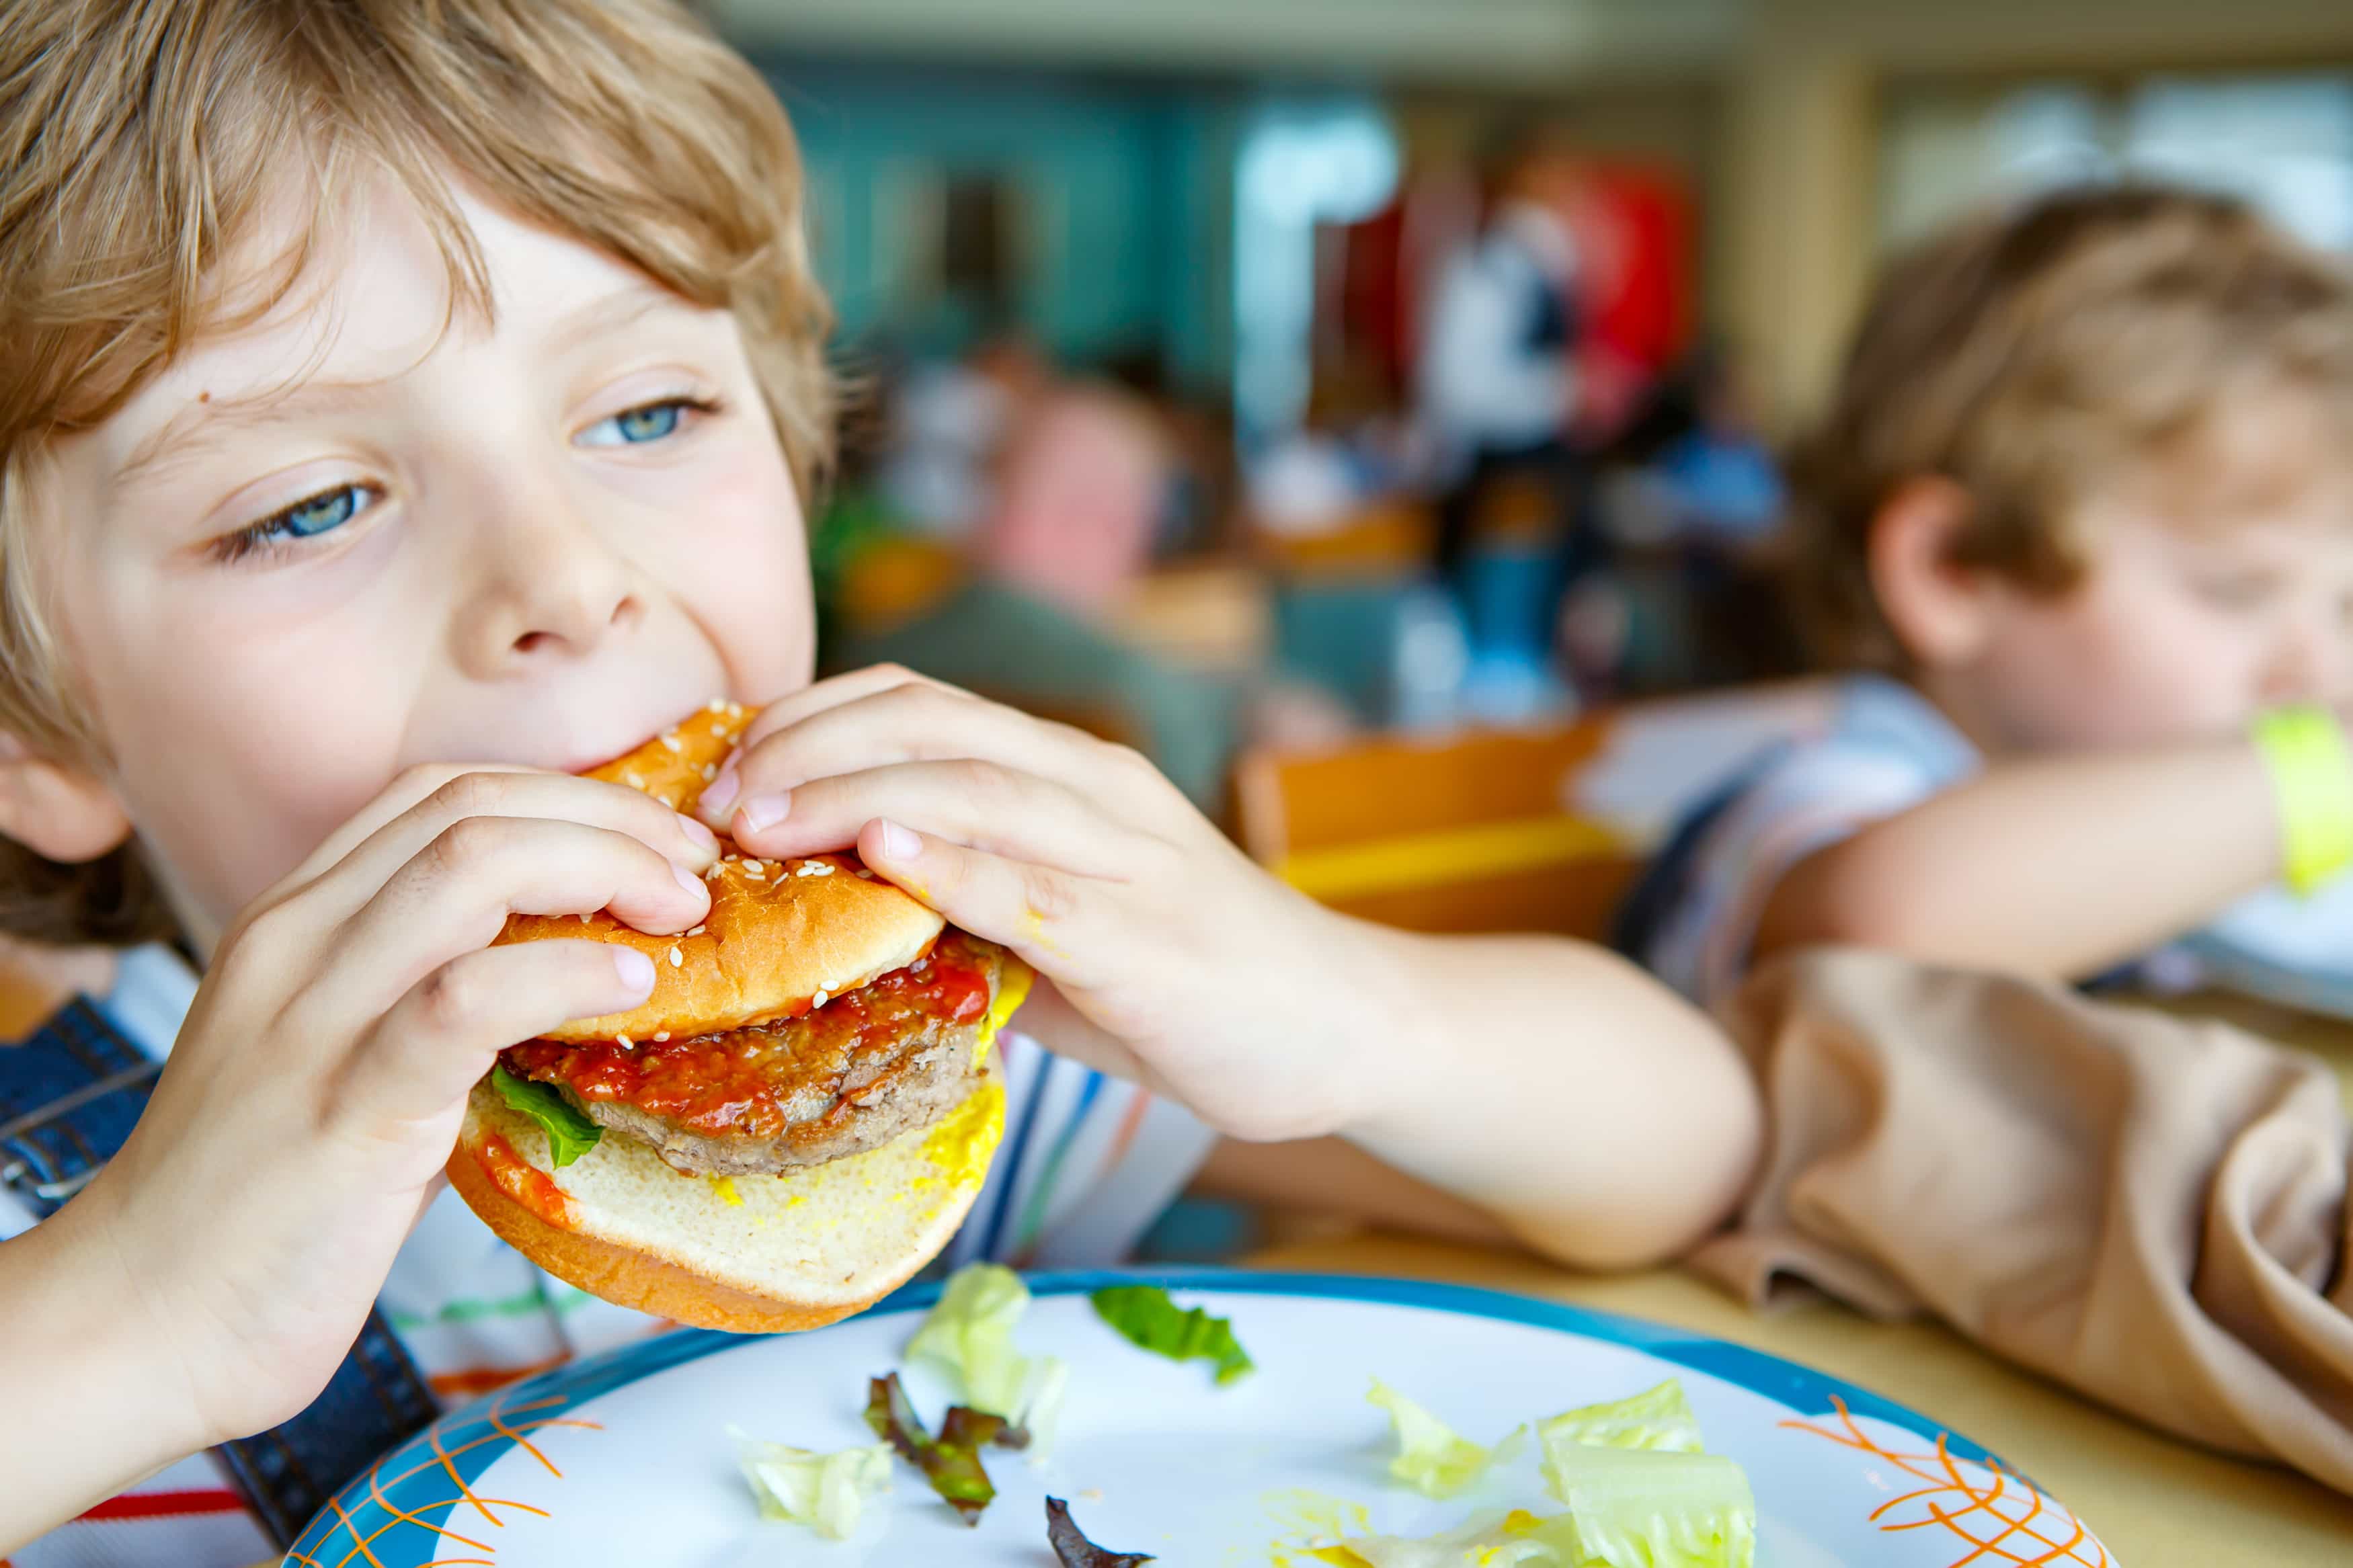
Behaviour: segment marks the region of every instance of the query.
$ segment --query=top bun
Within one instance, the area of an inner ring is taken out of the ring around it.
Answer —
[[[569,1043],[720,1032],[800,1014],[827,997],[857,988],[920,957],[944,928],[941,917],[889,883],[871,879],[851,857],[829,855],[783,862],[744,858],[723,839],[723,858],[710,871],[712,907],[704,924],[680,937],[648,935],[601,911],[586,917],[512,916],[497,942],[585,938],[633,947],[654,960],[657,981],[646,1002],[625,1013],[576,1020],[545,1032],[544,1038]],[[638,788],[681,811],[691,811],[710,774],[725,760],[751,715],[739,706],[715,702],[677,727],[586,775]]]

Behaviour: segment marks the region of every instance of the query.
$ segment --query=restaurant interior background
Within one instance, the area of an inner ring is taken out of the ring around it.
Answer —
[[[812,526],[829,664],[891,658],[1142,747],[1261,859],[1316,897],[1430,929],[1543,928],[1596,936],[1675,813],[1809,708],[1802,654],[1778,591],[1779,448],[1825,388],[1871,274],[1891,250],[1969,208],[2057,183],[2148,175],[2227,188],[2320,246],[2353,251],[2353,6],[2283,0],[712,0],[712,19],[765,68],[793,112],[808,165],[815,260],[839,310],[838,356],[852,388],[840,472]],[[1496,280],[1533,262],[1551,286],[1532,307]]]

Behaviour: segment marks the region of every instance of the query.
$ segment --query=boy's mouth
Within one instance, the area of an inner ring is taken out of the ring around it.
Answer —
[[[598,732],[611,736],[610,742],[602,740],[547,764],[551,770],[578,774],[601,767],[644,747],[651,737],[670,732],[699,710],[728,702],[724,698],[711,698],[683,710],[668,711],[663,718],[649,724],[645,723],[607,731],[597,725]]]

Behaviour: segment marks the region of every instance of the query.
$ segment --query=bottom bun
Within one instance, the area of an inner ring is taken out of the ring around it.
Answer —
[[[494,1232],[546,1271],[608,1301],[688,1324],[744,1333],[816,1328],[862,1310],[910,1279],[947,1245],[982,1187],[1004,1124],[1004,1089],[993,1063],[977,1089],[943,1120],[865,1152],[776,1176],[701,1177],[681,1174],[639,1140],[611,1131],[569,1166],[552,1168],[546,1135],[535,1121],[508,1106],[486,1079],[475,1088],[448,1171],[455,1189]]]

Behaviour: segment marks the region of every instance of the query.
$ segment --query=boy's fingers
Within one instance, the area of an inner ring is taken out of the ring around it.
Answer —
[[[733,788],[704,799],[704,819],[739,837],[772,826],[791,793],[808,781],[902,763],[968,758],[1020,769],[1100,798],[1121,794],[1103,786],[1106,767],[1121,753],[1081,731],[937,686],[904,683],[827,709],[745,745],[731,763]]]
[[[879,818],[865,825],[857,840],[859,852],[871,868],[966,931],[1012,949],[1031,965],[1059,982],[1083,987],[1100,945],[1111,887],[1049,867],[1002,858]]]
[[[528,773],[533,770],[494,764],[473,765],[439,763],[418,765],[404,770],[389,785],[321,841],[315,848],[277,888],[286,891],[309,884],[335,868],[364,842],[455,778],[469,773]]]
[[[402,995],[362,1042],[338,1086],[330,1113],[358,1128],[390,1127],[432,1119],[449,1110],[491,1066],[497,1051],[573,1019],[626,1010],[644,1001],[655,981],[652,962],[631,949],[587,941],[546,941],[486,949],[462,954],[433,969]]]
[[[772,734],[833,708],[897,688],[913,686],[965,696],[962,689],[895,664],[881,664],[828,678],[768,704],[747,727],[738,742],[739,752]]]
[[[397,871],[457,823],[470,818],[542,819],[578,824],[628,836],[657,853],[699,873],[717,857],[717,845],[709,829],[638,791],[618,784],[554,773],[467,769],[450,772],[358,841],[317,880],[317,890],[342,919],[357,910]],[[418,782],[431,781],[432,773],[418,770]]]
[[[625,834],[566,821],[472,816],[453,823],[402,867],[334,935],[318,994],[334,996],[353,1018],[373,1017],[438,966],[496,938],[510,914],[559,915],[603,910],[640,930],[659,933],[680,931],[707,917],[710,890],[701,877]]]
[[[813,780],[782,798],[787,808],[781,819],[755,831],[739,818],[736,840],[746,851],[767,858],[784,858],[833,850],[859,840],[860,828],[878,817],[920,826],[923,830],[989,854],[1036,863],[1075,876],[1124,880],[1139,873],[1138,857],[1159,842],[1109,821],[1089,799],[1061,784],[991,762],[958,759],[897,763]]]

